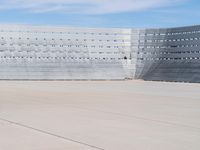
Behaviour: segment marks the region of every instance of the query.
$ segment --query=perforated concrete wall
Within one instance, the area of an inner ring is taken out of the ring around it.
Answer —
[[[105,29],[83,28],[61,27],[31,26],[19,25],[0,25],[0,79],[51,80],[99,80],[134,79],[153,80],[170,81],[193,82],[200,82],[200,48],[200,26],[183,27],[179,28],[161,29]]]
[[[190,27],[186,27],[166,29],[152,29],[140,30],[139,37],[138,51],[137,62],[137,71],[135,78],[139,79],[150,80],[168,81],[189,82],[200,82],[200,26],[194,26]]]
[[[39,80],[48,79],[100,79],[120,79],[133,78],[132,72],[135,72],[135,67],[130,60],[127,59],[130,53],[131,29],[89,29],[58,27],[26,26],[0,25],[0,79],[41,79]]]

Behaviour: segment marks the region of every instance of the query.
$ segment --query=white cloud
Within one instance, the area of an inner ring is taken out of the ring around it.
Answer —
[[[23,10],[31,12],[43,13],[48,12],[57,12],[76,13],[97,14],[119,13],[120,12],[138,11],[143,10],[159,7],[171,5],[185,0],[0,0],[0,10],[8,10],[12,9]]]

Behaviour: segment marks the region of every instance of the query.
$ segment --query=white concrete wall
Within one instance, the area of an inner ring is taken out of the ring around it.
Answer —
[[[88,80],[93,79],[103,79],[107,80],[118,79],[135,79],[154,80],[173,81],[196,82],[200,82],[200,26],[196,26],[164,29],[125,29],[113,28],[109,29],[99,28],[84,28],[62,27],[34,26],[18,25],[0,25],[0,79],[31,79],[46,80],[67,79],[71,80],[78,79],[84,79]]]
[[[0,25],[0,79],[123,79],[132,77],[129,70],[131,70],[132,62],[124,59],[125,55],[128,58],[130,54],[131,29],[101,29],[83,28],[61,27],[32,26],[6,25]]]

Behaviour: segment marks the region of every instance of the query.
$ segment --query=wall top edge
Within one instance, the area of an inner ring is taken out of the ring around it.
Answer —
[[[20,29],[22,28],[27,29],[37,29],[35,30],[39,29],[52,30],[50,29],[57,30],[91,30],[91,31],[95,30],[106,31],[122,31],[122,32],[124,31],[131,32],[131,28],[100,28],[84,27],[80,27],[68,26],[64,26],[54,25],[56,26],[50,25],[34,25],[18,24],[0,24],[0,29],[10,29],[8,28],[14,29],[12,28],[17,29],[15,28]]]
[[[114,31],[123,32],[140,31],[151,31],[151,30],[156,31],[160,31],[177,30],[175,31],[180,30],[195,29],[200,29],[200,25],[184,26],[180,27],[162,28],[102,28],[96,27],[98,28],[82,27],[65,26],[61,26],[55,25],[56,26],[50,25],[39,25],[15,24],[1,24],[0,22],[0,29],[22,29],[20,28],[27,29],[44,30],[77,30],[83,30],[94,31],[98,30],[101,31]]]

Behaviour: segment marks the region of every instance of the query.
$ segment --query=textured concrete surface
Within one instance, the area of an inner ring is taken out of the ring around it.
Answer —
[[[130,78],[134,75],[136,62],[135,58],[128,60],[123,57],[130,58],[131,38],[131,29],[104,29],[63,27],[34,26],[26,25],[0,25],[0,79],[25,79],[29,80],[33,79],[40,80],[49,80],[64,79],[68,80],[79,79],[95,79],[93,80],[102,79],[121,79]]]
[[[173,150],[200,150],[200,84],[194,84],[174,83],[152,82],[132,81],[92,82],[72,81],[68,82],[58,81],[47,82],[23,81],[0,81],[0,149],[5,150],[64,150],[68,149],[73,150],[94,150],[98,149],[113,150]]]
[[[139,29],[129,28],[125,29],[113,28],[85,28],[59,27],[20,25],[0,25],[0,79],[6,80],[11,80],[15,79],[20,80],[79,80],[113,80],[136,79],[141,79],[149,81],[165,81],[188,82],[200,82],[200,25],[194,26],[172,28],[154,29]]]
[[[136,70],[136,74],[135,78],[142,79],[149,81],[149,80],[160,81],[165,81],[188,82],[200,82],[200,53],[199,49],[200,39],[200,26],[193,26],[189,27],[185,27],[164,29],[153,29],[141,30],[140,33],[144,35],[139,37],[140,42],[138,43],[139,47],[138,50]],[[137,41],[134,45],[137,46]]]

